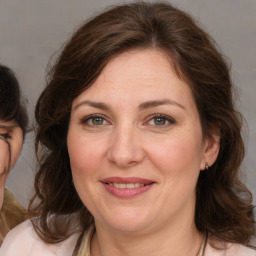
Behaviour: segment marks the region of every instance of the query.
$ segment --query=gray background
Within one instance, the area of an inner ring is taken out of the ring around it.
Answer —
[[[86,18],[112,4],[124,2],[125,1],[102,0],[0,0],[0,63],[10,66],[16,73],[22,87],[23,94],[27,100],[27,106],[29,111],[31,124],[33,121],[33,110],[36,101],[45,84],[46,67],[50,58],[63,43],[67,40],[74,30]],[[232,76],[241,98],[236,103],[246,118],[248,125],[245,131],[246,150],[247,154],[243,166],[243,178],[255,197],[256,197],[256,117],[256,102],[255,98],[256,88],[255,84],[256,76],[256,0],[174,0],[170,2],[187,11],[202,23],[204,28],[213,36],[225,54],[232,63]],[[33,132],[27,135],[20,159],[8,178],[7,186],[12,189],[19,200],[26,206],[33,186],[33,171],[35,167],[33,144]]]

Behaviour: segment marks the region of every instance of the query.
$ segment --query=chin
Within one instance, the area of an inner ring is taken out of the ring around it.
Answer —
[[[128,233],[136,233],[141,232],[147,228],[148,226],[148,224],[144,223],[139,223],[136,221],[131,221],[124,223],[125,222],[121,222],[111,223],[111,225],[110,227],[114,230],[121,232]]]
[[[123,212],[116,214],[111,214],[110,218],[107,219],[105,218],[104,222],[112,229],[123,232],[140,232],[149,227],[153,220],[152,216],[147,216],[147,214],[143,214],[143,211],[137,212],[128,212],[126,211],[125,213]]]

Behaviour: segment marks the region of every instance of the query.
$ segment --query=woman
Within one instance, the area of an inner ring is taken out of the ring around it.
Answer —
[[[2,242],[4,237],[8,231],[20,223],[25,220],[25,210],[15,198],[9,190],[5,188],[6,179],[10,170],[16,163],[20,154],[28,120],[25,110],[21,103],[19,84],[13,72],[7,67],[0,65],[0,153],[1,151],[0,158],[0,209],[0,245]]]
[[[254,232],[251,194],[238,178],[238,170],[244,155],[244,148],[241,136],[241,116],[233,109],[232,86],[227,65],[208,35],[198,27],[188,15],[168,4],[139,2],[115,7],[86,22],[73,36],[64,48],[52,70],[48,84],[39,99],[36,108],[37,131],[36,144],[39,166],[35,181],[36,194],[30,208],[41,216],[19,226],[8,235],[2,251],[5,256],[14,255],[71,255],[134,255],[199,255],[256,255],[256,251],[246,246]]]

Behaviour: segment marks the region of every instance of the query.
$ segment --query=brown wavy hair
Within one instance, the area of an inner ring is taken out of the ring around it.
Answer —
[[[90,87],[109,61],[119,54],[132,49],[157,49],[170,56],[177,75],[190,85],[200,116],[204,139],[216,133],[220,136],[220,151],[216,162],[206,171],[200,173],[197,185],[195,221],[197,228],[201,231],[207,231],[209,235],[217,239],[235,243],[248,244],[250,238],[254,233],[254,221],[252,201],[252,195],[239,179],[239,168],[244,156],[244,144],[241,135],[242,117],[235,109],[232,93],[233,87],[229,72],[229,66],[213,40],[189,15],[167,3],[159,2],[152,3],[136,2],[113,7],[85,22],[73,35],[63,48],[58,58],[49,73],[48,82],[37,103],[35,114],[37,125],[36,148],[39,164],[35,180],[35,189],[36,193],[29,208],[41,216],[33,224],[37,232],[45,241],[53,243],[64,240],[73,233],[75,229],[84,230],[93,222],[93,217],[83,204],[78,196],[72,183],[71,171],[66,141],[72,101],[85,90]]]

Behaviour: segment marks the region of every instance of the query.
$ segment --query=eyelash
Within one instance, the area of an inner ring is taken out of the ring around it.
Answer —
[[[163,119],[165,121],[169,122],[169,124],[164,123],[163,125],[151,125],[153,126],[164,127],[168,126],[172,124],[174,124],[177,122],[174,119],[168,116],[161,114],[153,114],[155,115],[151,115],[146,123],[148,123],[153,120],[158,118],[159,119]]]
[[[81,124],[91,127],[98,127],[102,125],[106,125],[105,124],[101,124],[97,125],[92,123],[93,124],[89,124],[89,122],[88,124],[89,120],[96,119],[98,118],[103,120],[104,123],[104,121],[109,122],[107,121],[105,116],[100,114],[93,114],[91,115],[90,115],[81,120]]]
[[[3,133],[5,134],[0,134],[0,138],[1,137],[6,141],[12,137],[8,134],[10,133]]]
[[[168,116],[161,114],[155,114],[150,116],[149,116],[147,120],[144,124],[144,125],[149,124],[149,122],[155,119],[163,119],[165,123],[162,126],[161,124],[157,125],[155,124],[150,126],[164,127],[168,126],[172,124],[175,124],[176,122],[174,119]],[[104,115],[100,114],[94,114],[90,115],[81,120],[81,124],[91,127],[99,127],[107,124],[95,124],[91,123],[90,125],[89,121],[93,122],[93,119],[97,119],[98,118],[102,120],[102,122],[107,122],[109,123]],[[170,123],[166,124],[166,121]]]

